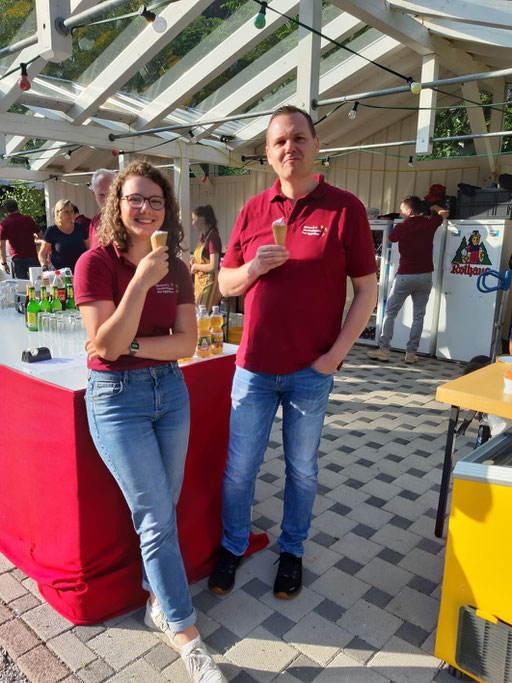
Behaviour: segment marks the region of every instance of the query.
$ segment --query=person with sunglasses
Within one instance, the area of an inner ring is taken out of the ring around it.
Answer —
[[[135,161],[117,176],[111,185],[98,234],[98,246],[84,254],[78,261],[75,273],[75,295],[89,338],[87,343],[89,379],[86,395],[87,415],[92,438],[100,456],[116,480],[130,509],[134,526],[140,540],[144,587],[149,593],[145,616],[146,625],[165,634],[170,645],[180,653],[191,679],[203,683],[220,683],[226,680],[202,642],[195,625],[196,617],[192,604],[178,541],[175,509],[180,493],[188,444],[190,417],[188,392],[176,359],[193,355],[197,337],[193,287],[188,267],[179,257],[183,232],[178,215],[178,207],[168,181],[159,170],[145,162]],[[151,235],[156,231],[168,232],[167,245],[151,250]]]

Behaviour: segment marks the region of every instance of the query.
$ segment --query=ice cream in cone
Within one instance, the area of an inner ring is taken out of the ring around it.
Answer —
[[[275,242],[278,245],[285,245],[286,236],[287,232],[287,225],[284,220],[284,218],[280,218],[272,223],[272,228],[274,236]]]
[[[155,231],[151,236],[151,240],[152,250],[156,249],[167,244],[167,240],[168,234],[166,231]]]

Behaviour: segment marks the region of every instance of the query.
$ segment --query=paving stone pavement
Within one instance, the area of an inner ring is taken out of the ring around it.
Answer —
[[[436,386],[460,375],[463,365],[424,357],[414,366],[405,365],[403,353],[391,352],[391,362],[384,364],[366,358],[367,346],[358,345],[351,351],[341,371],[336,375],[319,450],[319,487],[304,563],[304,589],[294,601],[276,600],[272,593],[282,506],[284,473],[279,412],[257,483],[253,519],[253,529],[268,532],[270,545],[247,560],[237,574],[236,588],[225,598],[208,593],[205,579],[191,586],[200,631],[230,683],[274,682],[416,683],[451,680],[442,664],[433,654],[446,540],[434,537],[434,525],[449,408],[435,401]],[[93,627],[75,626],[56,613],[40,596],[34,583],[0,554],[0,642],[31,682],[52,683],[57,681],[175,683],[188,681],[181,660],[158,636],[144,628],[142,609]],[[457,458],[473,449],[477,429],[472,425],[465,436],[457,438]]]

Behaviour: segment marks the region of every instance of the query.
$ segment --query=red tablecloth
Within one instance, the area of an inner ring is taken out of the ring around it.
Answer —
[[[57,611],[77,625],[97,623],[142,605],[148,595],[141,588],[141,564],[138,540],[133,528],[129,511],[118,487],[96,452],[88,431],[83,391],[74,392],[34,378],[0,365],[0,403],[2,410],[0,433],[0,551],[23,571],[37,581],[40,592]],[[180,544],[189,582],[195,581],[209,574],[221,537],[221,483],[227,447],[231,382],[234,368],[234,356],[222,357],[183,368],[191,400],[191,434],[183,487],[177,510]],[[248,555],[269,543],[265,533],[252,537]]]

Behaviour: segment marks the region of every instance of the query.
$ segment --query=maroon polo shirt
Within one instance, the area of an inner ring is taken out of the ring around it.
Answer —
[[[91,220],[89,224],[89,245],[91,249],[98,246],[97,235],[97,231],[99,226],[101,222],[101,211],[100,213],[95,214]]]
[[[34,233],[39,233],[40,229],[36,222],[30,216],[22,214],[19,212],[14,212],[7,215],[5,219],[0,224],[0,240],[6,240],[9,242],[12,258],[37,258],[37,250],[34,241]]]
[[[312,192],[296,200],[294,206],[282,193],[279,179],[270,189],[251,199],[243,208],[236,222],[223,262],[223,268],[237,268],[253,259],[259,246],[273,244],[272,222],[283,216],[288,226],[286,245],[290,255],[286,263],[259,277],[246,293],[244,328],[236,364],[251,371],[275,374],[287,374],[309,367],[313,361],[330,349],[339,335],[346,295],[346,277],[358,278],[376,272],[376,261],[372,238],[364,206],[354,195],[325,183],[322,176],[314,176],[319,182]]]
[[[434,268],[432,257],[433,243],[435,232],[444,219],[436,213],[428,217],[422,216],[413,216],[406,219],[394,227],[389,236],[389,241],[398,243],[400,255],[398,274],[415,274],[432,272]]]
[[[136,266],[131,262],[112,244],[106,247],[100,246],[86,252],[79,258],[74,272],[75,300],[78,305],[95,301],[111,301],[118,306],[126,289],[136,270]],[[192,281],[188,268],[179,258],[171,257],[169,263],[169,272],[162,280],[148,291],[136,336],[141,337],[167,336],[175,321],[177,305],[194,303],[194,295]],[[88,361],[88,368],[96,370],[124,370],[164,365],[169,362],[121,355],[115,362],[99,358]]]

